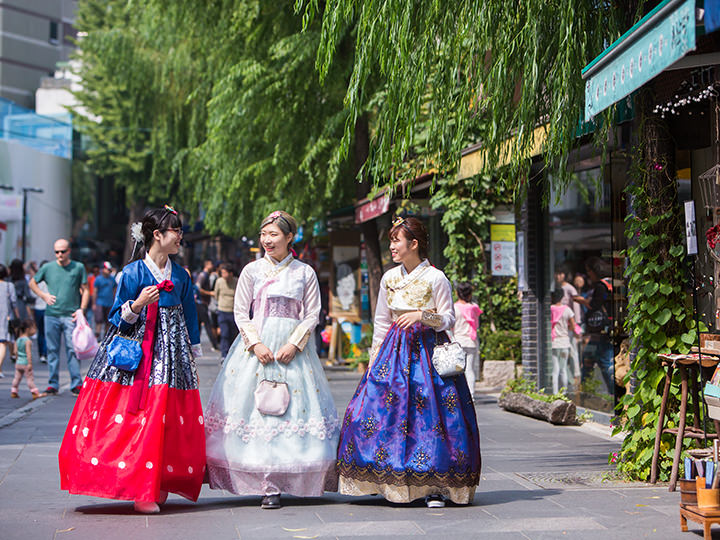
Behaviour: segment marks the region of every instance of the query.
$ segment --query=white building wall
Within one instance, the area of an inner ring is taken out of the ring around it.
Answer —
[[[27,193],[27,236],[26,257],[28,261],[54,260],[53,245],[56,239],[62,237],[69,238],[72,224],[71,209],[71,160],[45,153],[12,141],[0,140],[0,184],[12,186],[13,190],[1,190],[0,194],[21,196],[23,187],[43,189],[43,193]],[[0,263],[7,264],[14,258],[21,258],[22,250],[22,224],[20,220],[7,221],[7,231],[0,230]]]

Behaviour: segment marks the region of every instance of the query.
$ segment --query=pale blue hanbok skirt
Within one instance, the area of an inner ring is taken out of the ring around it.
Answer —
[[[312,338],[287,366],[276,363],[263,367],[254,355],[246,350],[240,335],[231,348],[215,383],[206,409],[205,420],[208,479],[212,489],[223,489],[239,495],[261,495],[279,493],[301,496],[320,496],[325,491],[337,491],[336,456],[340,423],[323,369]],[[288,383],[290,398],[289,407],[283,416],[264,416],[256,410],[254,392],[261,379],[278,379]],[[262,343],[275,353],[286,343],[299,321],[291,318],[269,317],[264,320],[261,336]]]

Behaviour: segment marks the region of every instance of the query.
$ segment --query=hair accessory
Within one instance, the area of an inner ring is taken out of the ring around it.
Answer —
[[[142,222],[136,222],[131,225],[130,231],[131,236],[136,243],[144,244],[144,238],[142,232]]]
[[[273,211],[268,217],[273,220],[277,219],[281,217],[282,217],[282,213],[279,211]]]
[[[165,210],[175,215],[177,215],[177,211],[172,207],[166,204],[167,205],[164,205]]]
[[[392,227],[396,227],[401,225],[405,222],[405,218],[401,216],[399,216],[393,221],[392,226]]]

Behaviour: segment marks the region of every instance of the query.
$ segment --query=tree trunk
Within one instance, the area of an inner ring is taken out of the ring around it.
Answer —
[[[124,254],[124,261],[128,263],[133,255],[133,250],[135,243],[131,234],[131,227],[133,223],[141,221],[145,210],[145,200],[138,200],[129,205],[129,213],[128,224],[126,228],[126,238]]]
[[[363,236],[368,270],[370,315],[372,320],[374,315],[382,274],[381,251],[376,219],[373,219],[360,224],[360,230]],[[356,176],[369,156],[369,129],[367,117],[363,116],[358,118],[355,125],[354,166]],[[357,184],[356,194],[358,199],[362,199],[368,195],[372,184],[369,179],[364,176]]]

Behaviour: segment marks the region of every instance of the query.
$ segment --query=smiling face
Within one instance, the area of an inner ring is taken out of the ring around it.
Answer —
[[[402,263],[407,261],[412,258],[419,258],[418,251],[418,243],[416,239],[410,239],[406,236],[407,232],[401,229],[390,238],[390,251],[393,262],[398,263]]]
[[[153,233],[153,243],[151,247],[156,249],[160,252],[170,255],[177,254],[180,247],[183,235],[181,228],[171,228],[163,232],[156,230]]]
[[[293,237],[292,233],[284,234],[278,225],[274,223],[269,223],[261,229],[260,236],[260,242],[267,254],[277,261],[281,261],[289,254],[289,246],[292,241]]]

